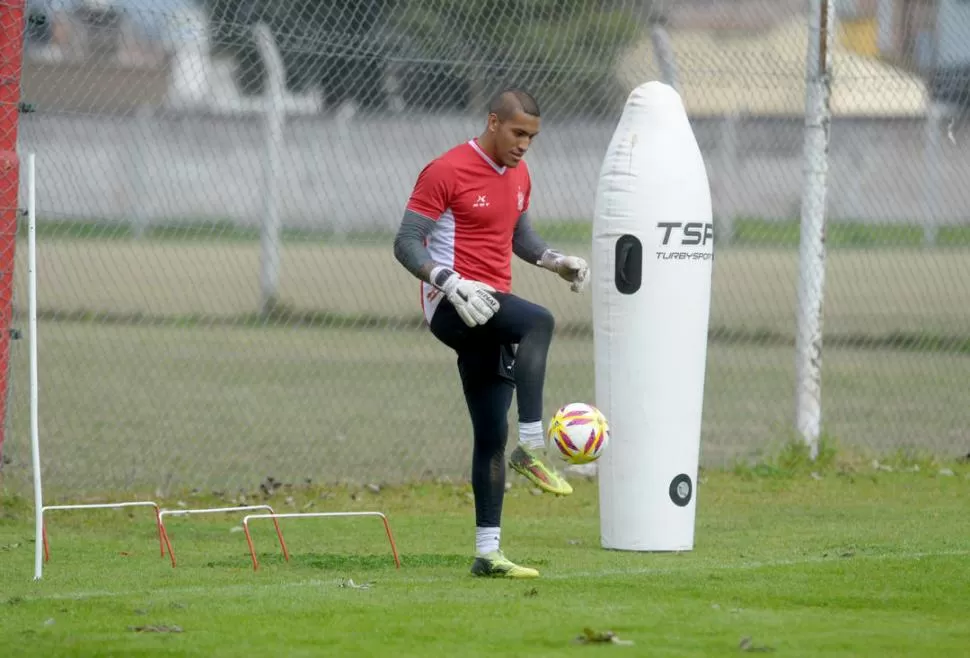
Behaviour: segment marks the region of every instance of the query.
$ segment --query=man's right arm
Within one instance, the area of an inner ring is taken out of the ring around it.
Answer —
[[[500,304],[490,293],[491,288],[475,281],[465,280],[450,268],[434,263],[425,245],[427,236],[435,229],[435,221],[411,210],[406,210],[394,242],[394,253],[397,260],[416,277],[431,284],[444,293],[463,321],[470,327],[484,324],[499,310]]]
[[[454,172],[452,166],[445,160],[438,158],[428,163],[420,172],[405,207],[405,212],[394,243],[394,253],[397,260],[410,272],[420,280],[435,284],[431,279],[432,270],[436,267],[425,245],[436,224],[435,220],[441,216],[450,205],[454,180]]]
[[[426,239],[434,229],[435,222],[411,210],[406,210],[394,241],[394,254],[399,263],[416,277],[425,282],[429,282],[432,269],[436,267],[426,247]]]
[[[484,324],[499,310],[499,302],[489,294],[490,287],[474,281],[465,280],[451,268],[434,263],[426,247],[426,240],[436,226],[434,218],[439,218],[450,205],[455,174],[447,162],[437,159],[428,164],[420,173],[408,203],[394,242],[394,253],[397,260],[416,277],[442,291],[463,321],[470,327]]]

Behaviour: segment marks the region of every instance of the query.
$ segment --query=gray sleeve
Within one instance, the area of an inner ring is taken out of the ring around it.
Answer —
[[[538,234],[533,228],[528,216],[528,212],[524,212],[519,218],[514,230],[513,237],[513,252],[520,258],[535,264],[539,261],[542,255],[550,247]]]
[[[428,265],[433,262],[431,257],[425,245],[425,241],[435,228],[435,221],[409,210],[406,210],[394,241],[394,254],[396,259],[410,272],[418,278],[424,280],[429,270]]]

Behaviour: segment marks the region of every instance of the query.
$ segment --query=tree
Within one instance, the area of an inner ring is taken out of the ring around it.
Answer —
[[[405,0],[389,20],[399,36],[398,55],[408,64],[406,90],[412,90],[411,102],[450,96],[445,90],[435,90],[435,79],[463,79],[468,90],[465,97],[478,109],[490,93],[503,84],[518,84],[532,89],[552,114],[594,114],[606,111],[625,98],[625,93],[617,87],[613,73],[616,58],[640,33],[638,17],[628,10],[615,8],[599,0]]]
[[[245,94],[262,94],[265,72],[252,32],[252,26],[258,22],[266,23],[275,37],[287,74],[287,87],[295,92],[319,86],[323,90],[327,103],[334,105],[348,99],[356,100],[365,107],[379,107],[382,101],[383,53],[371,36],[382,17],[382,12],[387,4],[386,0],[330,0],[323,2],[308,0],[207,0],[212,39],[218,50],[236,58],[238,65],[238,83]]]

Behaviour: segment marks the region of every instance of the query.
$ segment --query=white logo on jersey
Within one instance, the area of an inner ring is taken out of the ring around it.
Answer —
[[[524,207],[525,197],[523,191],[519,187],[517,197],[517,205],[518,211],[522,211]]]
[[[473,207],[478,208],[484,208],[489,206],[489,203],[487,199],[487,195],[478,195],[476,201],[473,205]]]

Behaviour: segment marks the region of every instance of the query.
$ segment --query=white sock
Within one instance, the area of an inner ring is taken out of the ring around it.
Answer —
[[[545,447],[545,443],[541,421],[519,423],[519,443],[525,447],[534,450],[540,450]]]
[[[478,556],[483,556],[491,552],[499,550],[500,540],[500,527],[476,527],[476,551]]]

